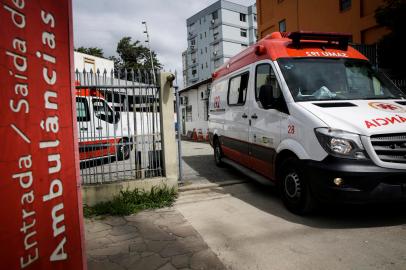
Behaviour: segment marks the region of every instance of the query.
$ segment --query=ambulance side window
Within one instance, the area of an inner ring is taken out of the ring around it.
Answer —
[[[114,123],[114,113],[113,111],[104,100],[97,99],[93,99],[93,109],[96,117],[104,121],[108,122],[112,124]]]
[[[235,106],[241,106],[245,104],[246,97],[247,93],[249,77],[249,72],[248,72],[241,74],[234,77],[230,79],[229,84],[228,95],[227,99],[228,101],[228,105]]]
[[[77,122],[82,122],[89,121],[90,119],[90,117],[88,103],[86,99],[86,98],[81,97],[77,97],[76,100]]]
[[[275,109],[283,112],[288,113],[288,109],[281,90],[279,83],[277,79],[274,71],[270,64],[260,64],[256,66],[255,81],[255,97],[259,107],[263,109]]]

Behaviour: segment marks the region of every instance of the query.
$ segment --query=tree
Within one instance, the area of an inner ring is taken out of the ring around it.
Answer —
[[[379,64],[381,68],[388,70],[394,80],[395,79],[406,78],[406,70],[404,66],[406,62],[406,55],[404,52],[404,42],[403,42],[406,32],[406,0],[385,0],[384,5],[379,7],[375,12],[375,18],[378,24],[389,29],[391,32],[378,41],[378,48]]]
[[[96,47],[84,47],[82,46],[76,49],[74,49],[78,52],[79,52],[87,54],[98,57],[103,57],[104,59],[104,54],[103,49]]]
[[[140,44],[140,41],[137,40],[133,43],[131,37],[123,37],[118,43],[116,52],[120,58],[113,57],[109,58],[115,62],[115,70],[132,69],[152,69],[150,52],[148,48]],[[157,54],[153,51],[151,51],[155,70],[163,67],[157,58]]]

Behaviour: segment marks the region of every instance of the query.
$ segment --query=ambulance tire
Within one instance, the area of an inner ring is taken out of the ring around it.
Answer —
[[[131,151],[130,145],[128,144],[128,140],[124,139],[122,139],[117,146],[117,160],[119,160],[120,161],[129,159]]]
[[[295,157],[288,157],[281,165],[281,176],[279,180],[282,199],[287,209],[296,214],[300,215],[304,215],[312,213],[316,207],[316,202],[312,194],[308,183],[304,173],[303,172],[300,167],[299,160]]]
[[[222,162],[223,154],[221,147],[221,145],[218,138],[215,138],[213,142],[214,156],[214,158],[216,166],[220,167],[224,167],[224,163]]]

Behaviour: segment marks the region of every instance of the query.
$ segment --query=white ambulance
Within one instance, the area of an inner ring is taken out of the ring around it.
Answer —
[[[356,203],[406,201],[406,96],[387,78],[372,68],[366,57],[348,45],[351,36],[346,34],[305,32],[301,31],[289,33],[273,33],[234,57],[213,73],[213,83],[210,98],[209,135],[217,165],[229,164],[254,178],[269,180],[279,186],[284,203],[293,212],[303,214],[312,211],[318,202],[333,202]]]
[[[84,88],[76,91],[77,126],[78,132],[80,161],[87,161],[104,157],[115,156],[120,160],[128,159],[131,151],[131,143],[133,135],[132,128],[128,128],[124,120],[125,125],[120,125],[120,121],[123,122],[121,113],[117,112],[109,105],[100,91],[91,89]]]

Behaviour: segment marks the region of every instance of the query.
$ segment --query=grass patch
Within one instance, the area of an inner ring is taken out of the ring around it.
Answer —
[[[106,215],[110,215],[121,216],[133,214],[146,209],[154,209],[172,206],[177,197],[176,189],[165,186],[163,187],[154,187],[149,191],[145,191],[137,189],[130,191],[129,190],[121,191],[119,195],[113,198],[113,200],[99,203],[91,207],[85,205],[83,210],[84,216],[88,218],[93,216]]]

